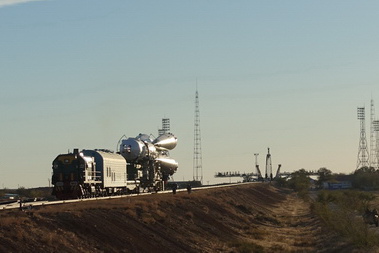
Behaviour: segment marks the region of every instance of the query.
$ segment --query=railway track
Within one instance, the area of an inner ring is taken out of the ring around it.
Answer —
[[[160,191],[156,193],[141,193],[137,194],[119,195],[103,197],[86,198],[80,199],[61,200],[53,201],[42,201],[24,202],[20,204],[19,200],[12,203],[8,202],[0,205],[0,211],[4,210],[17,209],[31,209],[35,207],[38,207],[52,205],[58,205],[70,203],[84,202],[89,201],[99,200],[116,199],[121,198],[136,197],[155,194],[172,194],[172,190],[168,190],[164,191]],[[209,190],[207,189],[221,188],[239,186],[237,185],[245,184],[258,183],[256,182],[249,182],[245,183],[235,183],[231,184],[213,185],[200,187],[196,187],[192,188],[192,191]],[[177,189],[176,192],[183,192],[188,191],[185,189]]]

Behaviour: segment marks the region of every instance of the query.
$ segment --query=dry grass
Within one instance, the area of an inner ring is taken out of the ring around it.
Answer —
[[[192,220],[194,218],[194,214],[190,211],[189,211],[185,213],[185,217],[190,220]]]
[[[379,247],[379,239],[375,230],[371,229],[368,225],[364,223],[361,215],[364,209],[370,203],[366,200],[372,198],[369,193],[355,191],[335,192],[330,192],[322,191],[320,194],[317,202],[312,205],[313,210],[324,222],[329,228],[335,231],[351,243],[361,248],[371,249]]]
[[[264,229],[255,228],[251,228],[245,233],[247,234],[252,238],[256,240],[262,240],[268,235],[267,231],[263,230]]]
[[[0,226],[3,227],[7,228],[17,226],[19,226],[28,221],[28,218],[26,217],[8,216],[1,216],[0,219]]]
[[[261,212],[259,212],[255,217],[256,221],[265,223],[269,223],[275,225],[281,225],[281,221],[277,219],[275,215],[265,213]]]
[[[265,252],[265,248],[260,245],[253,242],[243,241],[235,241],[230,243],[229,242],[229,246],[235,248],[236,251],[240,253],[253,253],[251,252],[257,253],[261,253]]]
[[[18,242],[28,252],[60,252],[62,248],[67,252],[156,252],[159,244],[159,251],[172,252],[215,252],[215,248],[222,252],[314,252],[316,248],[315,239],[320,236],[307,215],[307,205],[294,197],[288,198],[286,194],[266,184],[254,184],[236,187],[227,190],[195,191],[189,195],[181,192],[175,195],[163,194],[97,201],[86,201],[55,206],[48,206],[32,209],[32,215],[17,211],[0,213],[0,252],[17,252]]]

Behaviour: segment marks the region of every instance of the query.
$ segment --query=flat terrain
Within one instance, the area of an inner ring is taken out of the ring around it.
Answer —
[[[94,201],[36,208],[29,211],[7,210],[0,212],[0,252],[342,252],[352,252],[351,248],[322,227],[318,219],[311,214],[309,204],[298,198],[294,193],[278,189],[266,183],[257,183],[204,191],[194,191],[190,194],[180,192],[176,194],[156,194],[145,196],[108,200]]]

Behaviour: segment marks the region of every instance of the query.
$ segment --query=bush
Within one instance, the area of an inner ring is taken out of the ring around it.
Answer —
[[[368,207],[369,203],[374,197],[372,194],[358,191],[324,191],[319,192],[317,200],[312,206],[312,210],[322,219],[327,226],[338,233],[348,241],[357,246],[363,248],[374,248],[379,246],[379,237],[364,223],[361,214],[364,209]]]
[[[292,189],[299,193],[299,196],[303,198],[307,198],[308,194],[308,191],[311,185],[309,176],[307,172],[303,169],[300,170],[295,172],[291,174],[291,178],[287,181],[287,186]]]
[[[353,180],[352,183],[355,188],[369,190],[374,190],[379,189],[379,170],[376,170],[372,167],[362,167],[354,172],[353,176]]]

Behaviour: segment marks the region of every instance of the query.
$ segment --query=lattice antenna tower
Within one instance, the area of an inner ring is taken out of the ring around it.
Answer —
[[[374,120],[373,123],[374,131],[376,138],[376,158],[375,156],[376,160],[376,169],[379,169],[379,120]]]
[[[168,118],[163,118],[162,121],[162,129],[160,129],[158,130],[158,134],[159,136],[163,134],[169,133],[170,131],[170,119]]]
[[[356,169],[359,169],[363,167],[368,167],[369,165],[369,154],[367,149],[367,145],[365,127],[365,107],[359,107],[357,108],[358,120],[360,120],[360,134],[359,149],[358,154],[357,165]]]
[[[193,180],[203,182],[202,158],[201,141],[200,120],[199,100],[199,96],[198,91],[196,86],[195,103],[195,108],[194,129],[194,141],[193,162]]]
[[[376,147],[375,131],[374,127],[375,115],[374,102],[372,98],[371,100],[371,108],[370,113],[371,111],[370,126],[370,153],[369,166],[375,168],[379,167],[378,166]]]

